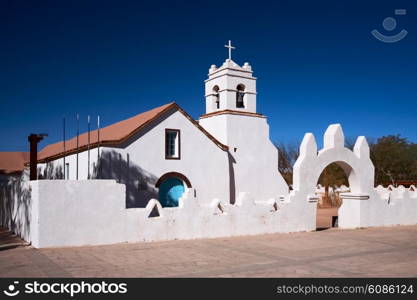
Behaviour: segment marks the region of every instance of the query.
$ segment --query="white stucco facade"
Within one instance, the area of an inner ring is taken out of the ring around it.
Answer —
[[[126,184],[127,190],[126,207],[145,207],[148,201],[157,196],[156,182],[165,174],[172,172],[181,173],[190,180],[193,191],[199,196],[199,200],[208,203],[215,198],[220,199],[226,203],[230,202],[229,185],[229,162],[227,152],[221,149],[215,144],[195,126],[179,111],[174,111],[154,121],[150,128],[135,135],[123,144],[116,147],[100,147],[100,156],[98,156],[96,148],[90,150],[90,173],[92,179],[113,179],[120,183]],[[180,130],[180,139],[181,155],[180,159],[165,159],[165,132],[167,128]],[[86,150],[78,155],[79,175],[78,179],[83,180],[88,179],[88,154]],[[76,180],[76,153],[66,157],[65,161],[69,164],[70,180]],[[51,162],[39,165],[39,171],[42,175],[49,164],[51,169],[57,169],[62,168],[63,162],[62,158]],[[139,185],[144,184],[148,187],[140,192]],[[100,169],[96,162],[99,161]],[[51,178],[46,174],[45,178]]]
[[[262,116],[258,116],[227,114],[221,114],[200,119],[199,123],[222,142],[229,146],[229,151],[233,169],[233,176],[236,188],[236,197],[241,193],[249,193],[254,196],[256,195],[257,199],[265,201],[271,199],[276,200],[281,196],[288,194],[289,189],[281,174],[278,171],[278,151],[269,138],[269,126],[266,118]]]

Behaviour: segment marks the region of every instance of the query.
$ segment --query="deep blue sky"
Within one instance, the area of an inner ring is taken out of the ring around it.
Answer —
[[[300,141],[305,132],[313,132],[320,144],[322,135],[328,124],[338,122],[342,124],[346,136],[366,135],[373,138],[397,133],[417,143],[417,1],[258,1],[179,1],[175,2],[105,1],[38,1],[0,0],[0,151],[24,151],[28,149],[27,137],[29,133],[45,132],[50,135],[40,146],[62,139],[62,116],[67,116],[68,136],[75,135],[75,116],[78,111],[82,120],[81,129],[85,131],[87,114],[100,115],[104,126],[174,100],[195,118],[204,112],[204,82],[210,64],[221,65],[228,53],[223,46],[230,38],[237,49],[233,53],[233,59],[238,63],[250,62],[258,81],[258,112],[268,115],[272,140]],[[397,20],[397,27],[393,33],[405,28],[409,33],[402,41],[391,44],[379,42],[369,33],[374,28],[387,35],[382,26],[382,20],[391,16]],[[407,16],[394,16],[394,9],[407,8]]]

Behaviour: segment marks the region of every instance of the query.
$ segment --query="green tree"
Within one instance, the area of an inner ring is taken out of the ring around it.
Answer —
[[[347,178],[346,174],[342,168],[338,165],[335,163],[331,163],[324,169],[320,176],[317,182],[326,188],[331,187],[335,188],[343,185],[349,186],[348,178]]]
[[[389,183],[395,185],[398,181],[415,180],[417,179],[417,144],[410,143],[406,138],[403,138],[399,135],[387,135],[389,136],[384,136],[378,139],[376,143],[371,144],[371,158],[375,167],[375,181],[376,185]]]

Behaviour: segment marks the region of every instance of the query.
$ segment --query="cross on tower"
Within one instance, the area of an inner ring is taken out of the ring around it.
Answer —
[[[224,45],[227,49],[228,47],[229,58],[227,59],[231,60],[231,50],[236,49],[236,48],[231,45],[231,40],[229,40],[228,43],[228,45]]]

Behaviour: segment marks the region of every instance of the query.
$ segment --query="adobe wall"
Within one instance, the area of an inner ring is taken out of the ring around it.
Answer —
[[[274,201],[256,202],[254,198],[243,194],[234,205],[223,203],[218,199],[213,199],[212,203],[204,203],[194,196],[193,189],[188,189],[180,200],[179,207],[169,208],[162,208],[159,202],[155,199],[151,200],[145,208],[134,208],[128,209],[124,208],[125,196],[125,185],[117,183],[113,180],[41,180],[30,182],[32,202],[31,219],[31,241],[33,246],[40,248],[45,247],[93,245],[132,242],[221,237],[305,230],[313,230],[315,225],[315,219],[311,219],[307,223],[305,218],[296,218],[297,211],[292,209],[293,205],[285,205],[285,199],[279,202]]]

